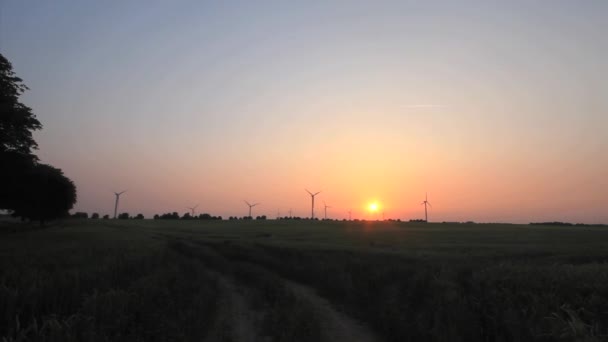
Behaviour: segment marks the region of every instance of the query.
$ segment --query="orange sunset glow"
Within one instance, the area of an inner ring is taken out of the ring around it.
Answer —
[[[200,211],[228,217],[247,214],[244,198],[261,203],[255,211],[275,218],[277,212],[310,217],[310,197],[302,189],[320,191],[315,208],[320,213],[326,201],[328,218],[341,219],[348,217],[365,218],[372,212],[370,198],[382,199],[381,210],[389,218],[406,220],[424,218],[423,196],[429,192],[429,218],[440,221],[521,222],[557,220],[590,223],[608,221],[608,183],[605,176],[608,165],[608,103],[602,89],[606,89],[605,46],[601,45],[604,21],[579,21],[566,12],[554,12],[555,20],[532,18],[534,11],[491,10],[478,4],[473,21],[466,6],[422,4],[415,12],[434,14],[413,16],[403,3],[376,7],[370,4],[350,7],[346,14],[330,3],[310,8],[252,9],[248,20],[242,21],[240,10],[228,7],[187,11],[178,25],[157,25],[183,9],[165,4],[143,10],[137,22],[118,16],[110,26],[92,20],[81,34],[69,28],[61,11],[42,16],[47,30],[40,34],[18,18],[19,9],[5,8],[5,23],[15,33],[4,35],[3,48],[30,89],[25,95],[45,128],[35,134],[41,161],[60,166],[79,188],[76,211],[111,213],[114,205],[113,192],[130,189],[121,199],[121,210],[150,216],[165,212],[184,212],[197,203]],[[43,45],[29,46],[27,42],[71,42],[50,55]],[[117,59],[109,57],[104,51],[130,51]],[[95,10],[98,16],[113,14],[112,6]],[[38,70],[48,63],[52,74]],[[569,29],[586,39],[574,39]],[[572,26],[557,25],[563,18]]]

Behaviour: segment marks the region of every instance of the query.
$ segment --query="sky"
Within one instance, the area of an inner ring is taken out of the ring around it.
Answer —
[[[16,72],[30,88],[20,100],[32,108],[45,128],[35,134],[41,161],[62,169],[76,184],[79,197],[74,210],[113,215],[114,191],[128,190],[121,198],[120,211],[147,215],[176,211],[183,213],[198,203],[198,211],[226,217],[247,215],[245,200],[260,203],[252,214],[310,216],[310,197],[304,190],[317,191],[316,216],[322,216],[325,201],[329,218],[363,218],[423,219],[425,193],[429,193],[429,221],[526,222],[553,221],[608,223],[608,44],[608,1],[355,1],[30,1],[4,0],[0,2],[0,51],[11,61]],[[375,214],[367,209],[372,201],[380,206]]]

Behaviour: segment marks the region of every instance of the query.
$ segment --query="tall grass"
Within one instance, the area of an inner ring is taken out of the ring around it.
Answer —
[[[258,340],[279,341],[320,341],[324,339],[323,326],[312,304],[294,294],[285,279],[310,286],[339,310],[367,325],[384,341],[608,341],[608,267],[605,249],[606,231],[594,229],[490,226],[404,226],[336,223],[288,226],[284,223],[211,223],[202,226],[187,221],[171,228],[156,222],[101,222],[78,225],[0,236],[0,341],[200,341],[214,336],[231,342],[234,321],[217,322],[223,309],[219,299],[227,293],[226,280],[242,291],[247,309],[255,313],[253,336]],[[225,327],[226,334],[217,334],[218,326]]]
[[[523,264],[520,260],[511,261],[506,257],[499,263],[481,259],[417,258],[391,254],[300,249],[260,245],[214,244],[214,248],[228,259],[258,264],[287,278],[312,286],[337,306],[370,325],[387,341],[598,341],[608,339],[608,264],[601,263],[573,264],[538,261]]]
[[[0,276],[0,336],[2,341],[159,341],[200,340],[212,322],[216,308],[215,301],[217,290],[217,280],[207,273],[198,260],[186,258],[168,249],[163,249],[157,253],[143,256],[123,254],[107,256],[100,255],[96,260],[82,260],[84,264],[69,266],[74,254],[57,255],[51,260],[40,259],[29,260],[26,267],[17,263],[10,264],[4,263]],[[83,250],[82,258],[88,254]]]
[[[280,277],[262,267],[244,260],[233,262],[211,249],[203,245],[194,245],[175,242],[170,244],[173,249],[190,257],[197,258],[209,268],[233,280],[243,289],[248,291],[248,300],[252,310],[256,311],[260,315],[257,323],[259,331],[251,332],[257,334],[258,339],[268,339],[279,342],[300,341],[318,342],[322,340],[321,323],[315,314],[315,310],[311,303],[302,300],[293,293]]]

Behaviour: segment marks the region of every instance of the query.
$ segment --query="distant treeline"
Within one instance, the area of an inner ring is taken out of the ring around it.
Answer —
[[[158,220],[223,220],[223,216],[213,216],[207,213],[205,213],[193,216],[187,212],[180,216],[179,212],[170,212],[172,213],[157,214],[153,216],[153,219]],[[68,216],[71,218],[80,219],[110,219],[109,215],[100,216],[100,214],[95,212],[90,215],[86,212],[76,212]],[[237,220],[241,220],[245,221],[250,220],[266,220],[268,219],[266,215],[255,216],[257,217],[247,216],[240,217],[236,216],[229,216],[228,220],[232,221]],[[311,221],[342,222],[350,221],[355,222],[364,222],[369,221],[364,219],[354,219],[350,220],[344,219],[323,219],[315,218]],[[118,214],[117,219],[146,219],[142,213],[132,216],[127,212]],[[307,217],[291,216],[293,217],[285,216],[283,217],[277,217],[276,220],[291,220],[295,221],[306,220],[310,221],[311,219]],[[403,222],[399,219],[386,219],[387,222]],[[426,222],[423,220],[410,220],[410,222]]]
[[[176,220],[180,219],[185,220],[223,220],[222,216],[213,216],[207,213],[203,213],[198,215],[194,215],[194,216],[187,212],[180,217],[176,211],[171,213],[167,213],[160,215],[157,214],[153,216],[154,219],[171,220]]]
[[[247,216],[239,217],[235,216],[231,216],[227,219],[230,220],[252,220],[255,219],[251,216]],[[256,215],[255,220],[266,220],[268,216],[264,215],[260,215],[262,216],[257,216]]]
[[[311,219],[307,217],[295,217],[297,216],[290,217],[287,216],[283,217],[278,217],[277,220],[310,220],[314,221],[335,222],[349,222],[347,221],[356,222],[367,222],[368,220],[362,219],[353,219],[349,220],[344,218],[345,219],[320,218],[322,219],[318,218]],[[393,222],[401,222],[401,220],[399,219],[387,219],[384,221]],[[376,221],[374,220],[369,220],[370,221]]]
[[[311,219],[305,217],[305,218],[297,216],[286,216],[282,217],[277,217],[277,220],[311,220]],[[319,221],[319,218],[314,218],[312,220],[317,221]],[[332,219],[327,219],[330,220]]]
[[[107,219],[111,218],[107,214],[102,216],[101,217],[99,213],[92,213],[89,217],[88,213],[84,212],[75,212],[74,214],[70,215],[71,218],[82,219]],[[143,219],[145,218],[143,214],[138,214],[134,216],[130,216],[130,214],[128,213],[122,213],[117,216],[118,219]]]
[[[213,216],[207,213],[203,213],[192,217],[191,213],[185,213],[181,216],[176,212],[154,215],[152,219],[159,220],[223,220],[223,216]],[[594,224],[572,223],[556,221],[552,222],[532,222],[528,225],[551,226],[582,227],[607,227],[608,225],[604,224]],[[80,219],[110,219],[109,215],[105,215],[101,216],[97,213],[93,213],[89,216],[87,212],[76,212],[69,217]],[[255,216],[257,217],[243,216],[244,217],[232,216],[228,217],[229,221],[238,220],[267,220],[267,215]],[[130,216],[130,214],[125,212],[118,215],[117,219],[145,219],[144,215],[140,213],[134,216]],[[311,220],[310,218],[293,216],[291,217],[276,217],[277,220]],[[443,221],[442,224],[477,224],[473,221],[460,222],[454,221]],[[324,219],[314,218],[313,221],[350,221],[346,219]],[[425,219],[411,219],[407,222],[414,223],[426,223]],[[403,222],[399,219],[387,219],[388,222]],[[364,222],[368,220],[352,219],[353,222]]]
[[[176,212],[160,214],[153,215],[153,219],[172,220],[223,220],[222,216],[213,216],[209,214],[205,213],[201,214],[197,216],[193,216],[189,213],[186,213],[181,216]],[[84,212],[76,212],[70,216],[71,218],[84,219],[99,219],[100,215],[98,213],[94,213],[89,217],[88,213]],[[132,217],[129,213],[123,212],[116,217],[119,219],[145,219],[144,215],[140,213]],[[109,215],[104,215],[101,219],[110,219]]]
[[[605,227],[608,225],[602,224],[587,224],[579,223],[573,224],[573,223],[554,221],[556,222],[533,222],[528,224],[532,225],[536,225],[553,226],[567,226],[586,227]]]

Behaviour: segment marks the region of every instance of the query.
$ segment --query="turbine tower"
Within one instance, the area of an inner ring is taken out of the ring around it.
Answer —
[[[349,221],[353,220],[352,219],[352,210],[350,210],[348,211],[349,217]]]
[[[330,208],[332,207],[330,206],[328,206],[325,202],[324,200],[324,219],[327,220],[327,209]]]
[[[198,204],[193,207],[186,207],[191,210],[191,214],[193,218],[195,214],[195,209],[200,205]]]
[[[420,204],[425,206],[425,222],[428,222],[428,218],[427,205],[432,208],[432,206],[428,200],[428,192],[425,196],[425,200]]]
[[[119,201],[120,195],[121,195],[127,191],[128,190],[124,190],[121,192],[114,192],[115,196],[116,196],[115,201],[114,219],[118,218],[117,217],[117,212]]]
[[[314,219],[314,206],[315,196],[319,194],[322,191],[317,192],[313,194],[313,193],[306,189],[304,190],[309,193],[311,197],[312,201],[311,210],[311,219],[315,220]]]
[[[243,201],[249,206],[249,215],[247,216],[252,217],[252,208],[260,204],[260,203],[251,204],[247,201]]]

